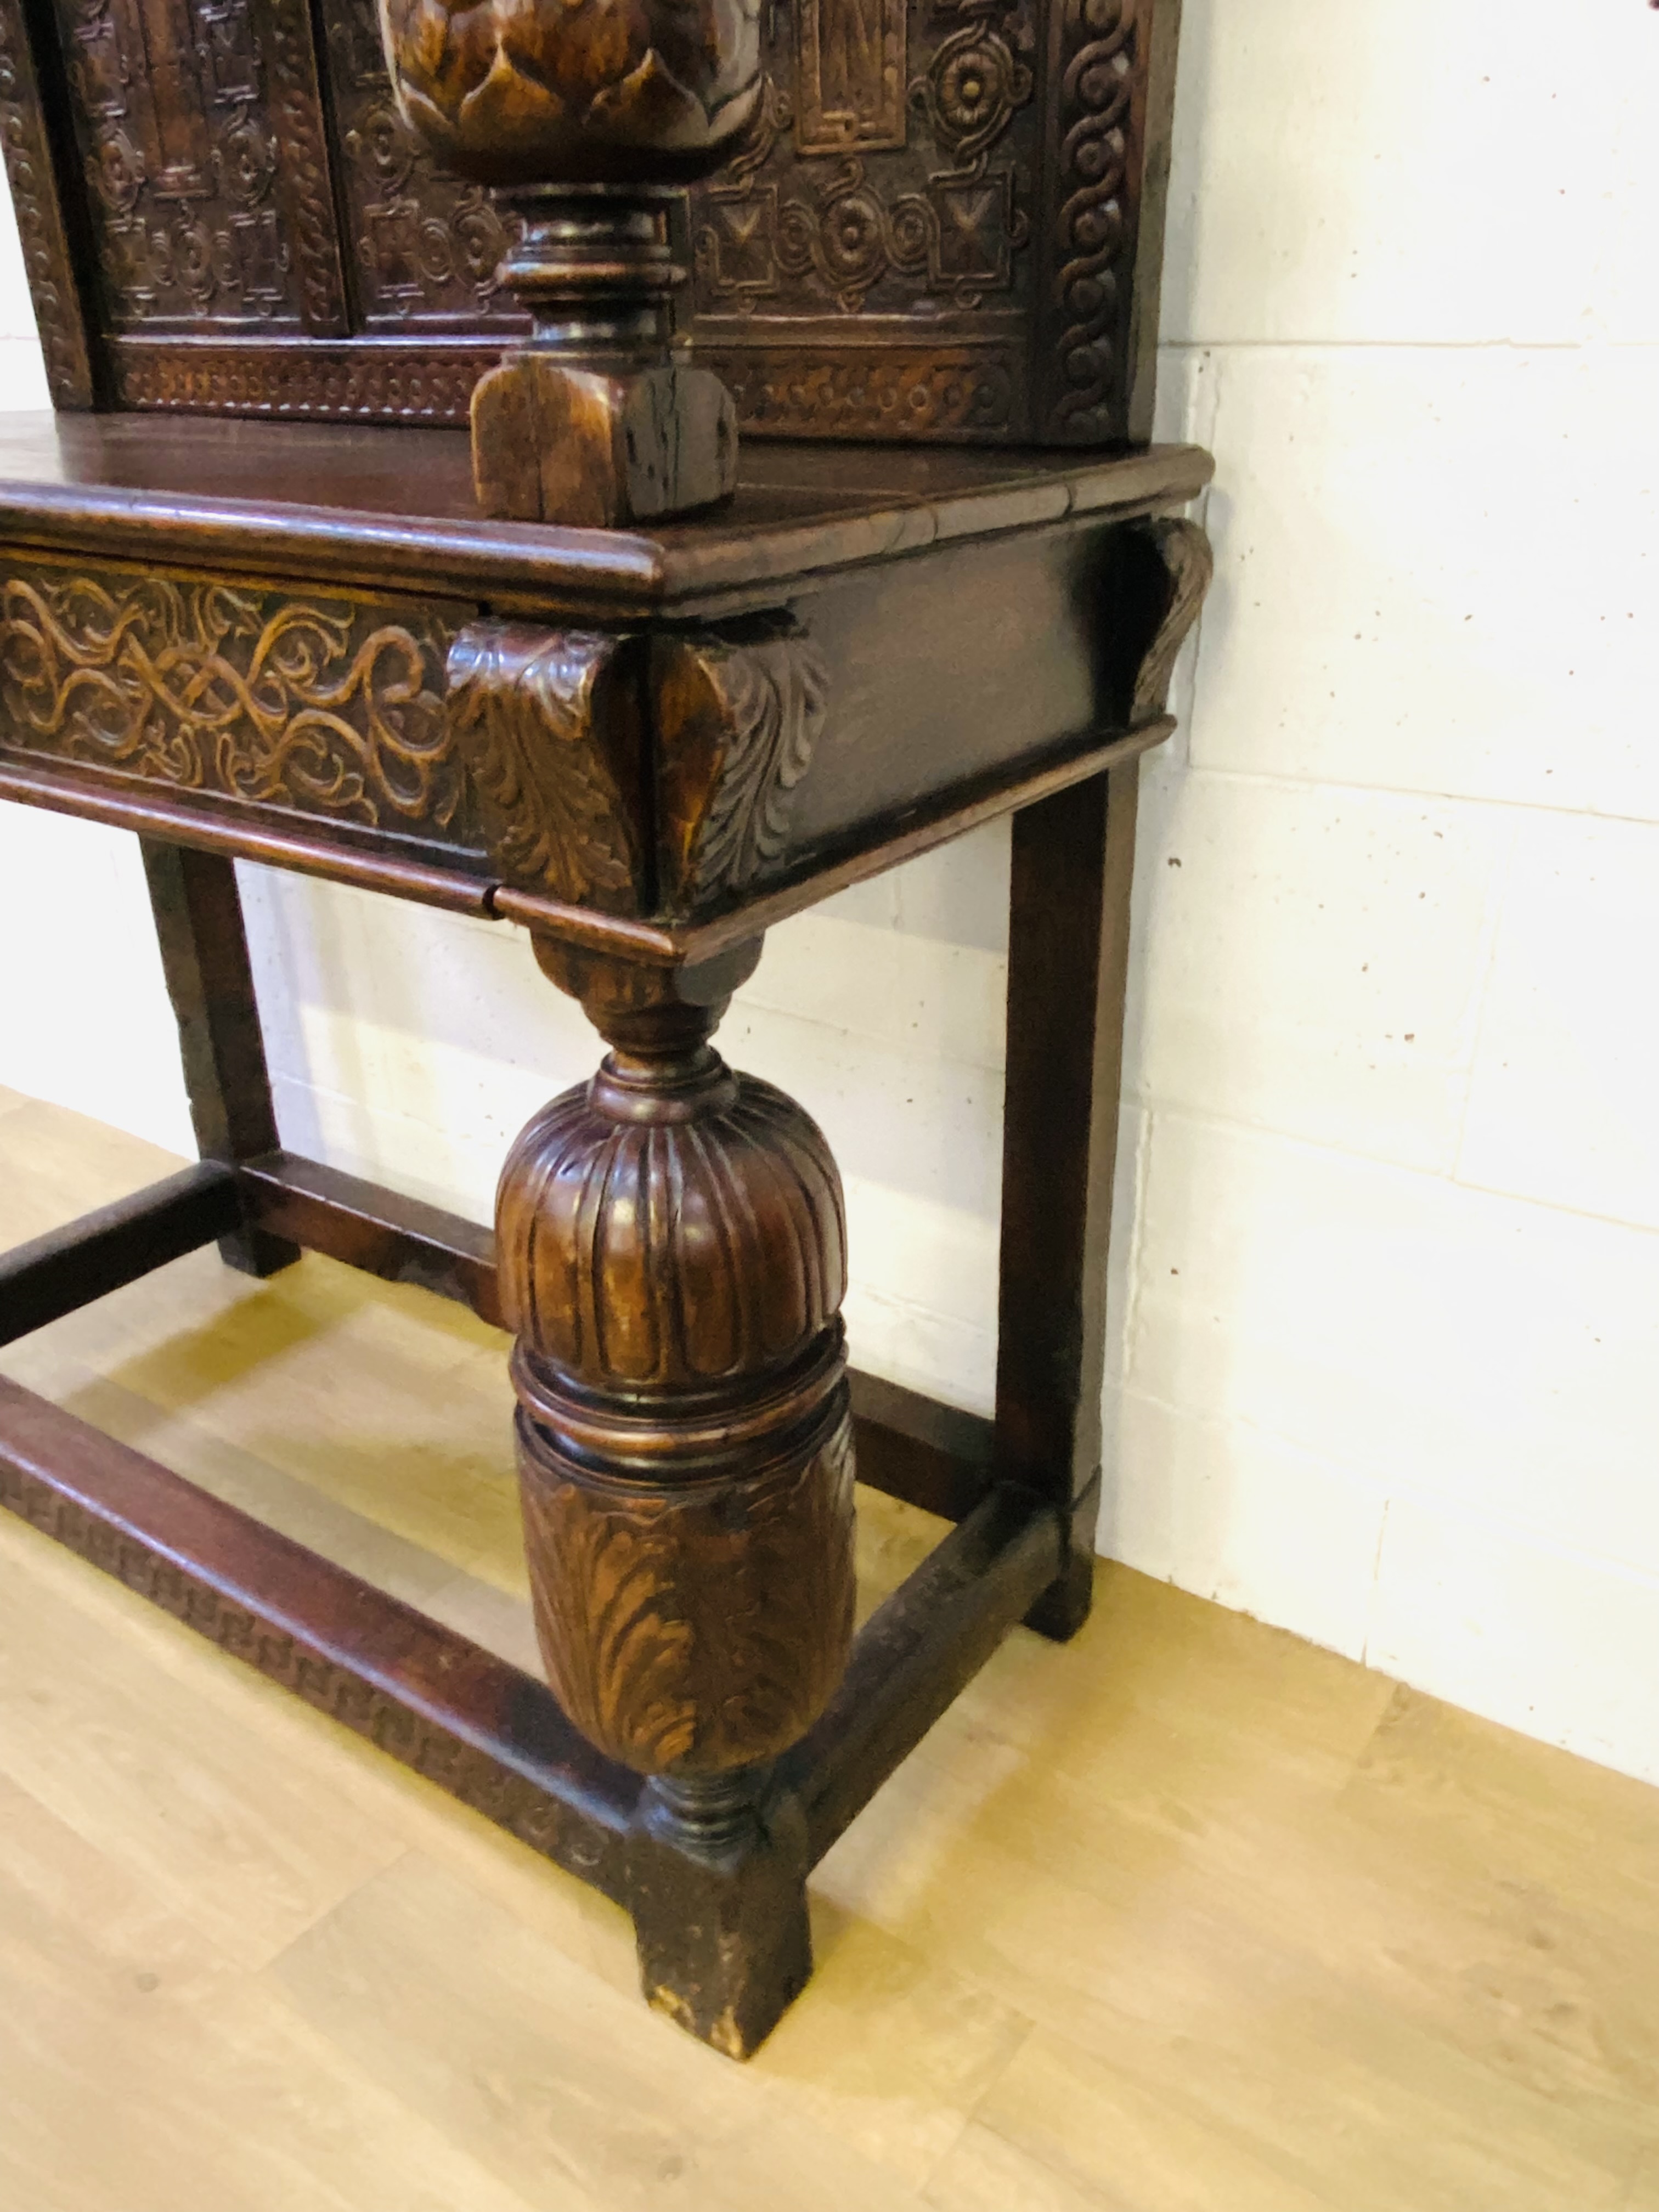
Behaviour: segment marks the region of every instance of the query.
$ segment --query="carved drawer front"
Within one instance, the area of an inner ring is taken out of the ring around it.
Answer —
[[[0,567],[0,749],[216,811],[248,805],[311,818],[351,843],[400,842],[477,874],[487,867],[468,781],[445,714],[445,661],[450,641],[473,610],[461,604],[369,597],[17,555]]]

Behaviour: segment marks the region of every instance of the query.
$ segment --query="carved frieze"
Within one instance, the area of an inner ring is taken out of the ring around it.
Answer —
[[[743,428],[778,436],[1096,445],[1146,434],[1178,0],[804,0],[765,13],[763,88],[746,134],[723,169],[691,190],[678,247],[694,270],[683,313],[699,357],[732,388]],[[303,0],[47,0],[66,56],[80,173],[121,401],[131,405],[457,422],[500,344],[529,327],[498,271],[521,225],[480,185],[442,173],[402,118],[386,71],[374,0],[307,9]],[[76,390],[69,270],[29,183],[40,167],[7,125],[15,188],[58,389]],[[0,119],[5,91],[18,0],[0,0]],[[302,331],[343,342],[324,359],[284,342]]]
[[[465,1740],[322,1646],[288,1632],[125,1528],[106,1521],[12,1462],[0,1462],[0,1507],[19,1516],[224,1651],[408,1766],[550,1859],[617,1895],[623,1887],[622,1857],[597,1824],[572,1814],[561,1800],[489,1752]]]
[[[351,596],[302,598],[263,586],[16,559],[0,569],[0,746],[186,793],[216,795],[452,844],[471,842],[463,770],[443,712],[443,656],[449,632],[441,608],[396,607]]]

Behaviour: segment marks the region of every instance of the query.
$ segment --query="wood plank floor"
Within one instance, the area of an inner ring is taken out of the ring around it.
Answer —
[[[642,2009],[623,1915],[8,1516],[0,1514],[0,2212],[622,2212],[656,2206],[726,2212],[1659,2212],[1659,1793],[1524,1741],[1283,1636],[1121,1571],[1103,1568],[1097,1619],[1069,1650],[1017,1635],[823,1865],[814,1883],[818,1977],[747,2069],[718,2059]],[[263,1287],[230,1274],[200,1254],[0,1355],[0,1367],[512,1656],[529,1656],[499,1338],[457,1310],[313,1260]],[[0,1245],[16,1242],[168,1170],[167,1155],[64,1112],[0,1091]],[[865,1601],[892,1587],[938,1533],[923,1516],[860,1492]]]

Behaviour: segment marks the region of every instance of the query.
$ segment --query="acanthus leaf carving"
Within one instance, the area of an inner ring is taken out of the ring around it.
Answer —
[[[569,1718],[599,1748],[639,1773],[714,1773],[773,1757],[807,1732],[837,1686],[851,1639],[854,1602],[853,1443],[843,1385],[832,1411],[833,1426],[811,1454],[747,1479],[728,1475],[665,1487],[606,1480],[567,1468],[525,1424],[520,1426],[521,1490],[538,1632],[551,1690]]]
[[[626,912],[637,909],[641,889],[629,788],[638,776],[642,736],[623,639],[506,623],[483,622],[470,624],[454,641],[448,660],[451,723],[477,793],[493,859],[512,884],[565,902]]]
[[[670,906],[692,910],[723,896],[739,895],[775,870],[787,851],[795,793],[810,769],[828,717],[828,678],[817,650],[804,635],[782,635],[738,641],[704,638],[659,643],[654,686],[662,749],[659,835],[664,896]]]

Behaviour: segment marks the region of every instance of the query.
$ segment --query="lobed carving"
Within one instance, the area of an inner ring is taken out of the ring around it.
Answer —
[[[744,890],[777,866],[787,853],[793,795],[809,769],[827,717],[827,677],[817,651],[805,636],[787,635],[737,642],[703,638],[660,643],[654,658],[653,688],[660,740],[659,860],[663,897],[671,907],[690,909]]]
[[[597,1747],[639,1773],[714,1774],[772,1758],[803,1736],[828,1705],[845,1665],[854,1620],[853,1437],[844,1384],[831,1410],[830,1431],[803,1462],[791,1460],[747,1480],[720,1477],[666,1487],[606,1480],[566,1468],[521,1424],[521,1491],[538,1636],[553,1693],[568,1717]]]
[[[463,828],[464,776],[441,708],[443,623],[352,598],[310,602],[262,588],[112,570],[86,572],[42,562],[11,565],[0,586],[0,697],[9,746],[185,790],[277,805],[377,828],[457,831]]]
[[[538,1638],[554,1694],[585,1735],[638,1772],[690,1778],[743,1770],[773,1757],[808,1729],[828,1704],[851,1644],[853,1595],[853,1448],[840,1306],[846,1290],[845,1222],[840,1179],[822,1133],[793,1102],[760,1080],[732,1073],[707,1042],[731,990],[753,968],[757,945],[688,975],[586,957],[547,941],[538,952],[549,974],[579,994],[614,1046],[594,1081],[557,1099],[531,1123],[508,1155],[497,1200],[502,1309],[514,1331],[521,1494]]]
[[[777,1370],[799,1356],[832,1327],[846,1291],[846,1231],[840,1179],[822,1133],[786,1095],[757,1078],[732,1076],[716,1061],[701,1074],[696,1113],[684,1120],[653,1113],[647,1085],[638,1114],[619,1114],[584,1085],[559,1097],[530,1123],[508,1154],[497,1200],[501,1291],[507,1322],[536,1358],[588,1389],[699,1391],[730,1379]]]
[[[1060,442],[1097,442],[1112,435],[1122,382],[1121,331],[1135,244],[1129,189],[1139,30],[1138,0],[1054,0],[1060,9],[1060,79],[1055,123],[1060,202],[1055,220],[1057,270],[1053,289],[1063,321],[1054,341],[1055,392],[1043,428]]]
[[[21,0],[0,0],[0,138],[52,398],[58,407],[83,409],[94,404],[91,367],[77,288],[57,198],[51,155],[43,123],[39,91]]]
[[[426,1778],[554,1862],[620,1896],[625,1880],[620,1841],[502,1761],[453,1734],[343,1662],[273,1624],[124,1528],[112,1524],[9,1462],[0,1460],[0,1504],[209,1641]]]
[[[612,637],[482,622],[463,630],[451,648],[448,665],[451,726],[477,792],[492,857],[509,883],[557,899],[629,910],[639,903],[639,868],[629,793],[640,776],[642,738],[623,642]]]
[[[1162,620],[1137,675],[1133,697],[1136,720],[1164,711],[1179,653],[1199,617],[1213,572],[1213,552],[1204,529],[1190,520],[1176,518],[1155,520],[1141,526],[1156,548],[1168,578],[1168,598]]]
[[[382,24],[399,103],[405,115],[454,172],[492,183],[634,183],[689,173],[705,149],[716,149],[744,128],[757,104],[760,83],[759,0],[381,0]]]

